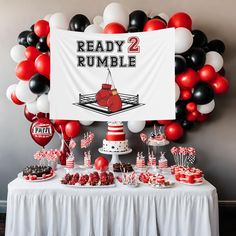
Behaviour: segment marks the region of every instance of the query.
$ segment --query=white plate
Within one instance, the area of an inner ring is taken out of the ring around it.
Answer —
[[[62,184],[63,185],[67,187],[74,188],[111,188],[116,187],[116,186],[115,182],[114,184],[108,185],[98,185],[92,186],[88,184],[84,185],[76,185]]]
[[[19,178],[24,180],[28,182],[43,182],[51,179],[55,177],[56,175],[55,171],[53,174],[53,175],[45,179],[30,180],[28,180],[24,178],[23,179],[23,174],[21,171],[18,175]]]
[[[93,165],[90,166],[92,167],[85,167],[84,165],[80,165],[78,166],[79,168],[84,170],[85,168],[85,170],[88,169],[93,169]]]
[[[194,186],[198,186],[203,184],[203,182],[200,182],[192,184],[180,181],[177,181],[180,183],[185,185]]]

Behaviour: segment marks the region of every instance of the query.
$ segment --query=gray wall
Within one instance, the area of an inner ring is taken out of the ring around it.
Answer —
[[[235,106],[236,98],[235,93],[236,85],[235,81],[236,69],[236,48],[235,41],[236,33],[235,12],[236,2],[233,0],[168,0],[162,1],[158,0],[132,1],[120,1],[127,5],[131,10],[142,9],[147,11],[154,10],[171,14],[177,11],[188,11],[192,16],[194,24],[194,28],[198,28],[206,32],[210,39],[219,38],[223,40],[227,46],[227,50],[224,56],[225,62],[225,68],[231,84],[230,92],[226,95],[220,96],[216,99],[217,103],[213,119],[209,122],[197,127],[189,133],[185,144],[195,146],[198,152],[198,165],[205,171],[207,179],[217,187],[220,200],[236,200],[236,189],[231,186],[235,186],[236,178],[235,170],[236,166],[236,127],[235,123],[236,113]],[[0,0],[0,116],[0,200],[6,200],[7,196],[7,184],[16,177],[17,173],[26,165],[33,162],[33,155],[39,148],[32,140],[29,134],[29,122],[25,120],[23,113],[23,107],[13,105],[6,99],[5,94],[6,88],[11,84],[16,82],[14,71],[15,64],[11,59],[9,54],[11,47],[15,45],[18,33],[25,29],[38,19],[49,13],[60,11],[72,17],[76,13],[82,13],[91,18],[96,15],[102,13],[104,7],[109,1],[100,1],[88,0],[84,1],[76,0],[41,0],[39,1],[27,0],[16,1],[12,0]],[[95,132],[97,141],[93,145],[94,152],[100,146],[106,131],[104,124],[96,122],[91,128]],[[138,135],[133,135],[127,131],[130,142],[130,146],[135,150],[133,154],[121,159],[133,161],[136,151],[144,147],[139,140]],[[60,140],[56,137],[49,147],[57,147]],[[81,160],[82,155],[78,153],[77,157]]]

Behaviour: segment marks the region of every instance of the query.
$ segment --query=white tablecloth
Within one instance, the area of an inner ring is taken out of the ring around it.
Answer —
[[[219,236],[218,221],[218,199],[215,187],[206,181],[200,186],[187,186],[177,183],[175,188],[158,190],[147,186],[143,186],[136,188],[128,188],[119,184],[114,188],[105,188],[101,189],[95,188],[76,189],[67,187],[60,184],[59,180],[62,175],[62,170],[58,170],[57,176],[53,179],[45,182],[31,183],[18,178],[8,184],[8,196],[7,211],[6,236],[96,236],[142,236],[154,236],[158,235],[165,236]]]

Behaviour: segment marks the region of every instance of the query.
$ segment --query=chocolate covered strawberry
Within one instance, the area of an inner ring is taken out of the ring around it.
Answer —
[[[106,172],[102,172],[100,175],[101,186],[102,185],[109,185],[109,178],[107,173]]]
[[[79,180],[79,182],[81,185],[85,185],[88,181],[89,180],[89,176],[87,174],[82,176],[81,176]]]
[[[89,178],[89,184],[93,186],[97,185],[99,181],[99,176],[94,173],[90,173]]]

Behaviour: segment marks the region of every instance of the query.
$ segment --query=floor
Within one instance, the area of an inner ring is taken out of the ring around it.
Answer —
[[[236,206],[228,205],[221,205],[220,203],[219,210],[220,228],[220,236],[236,236]],[[5,226],[5,214],[0,214],[0,236],[4,236]]]

